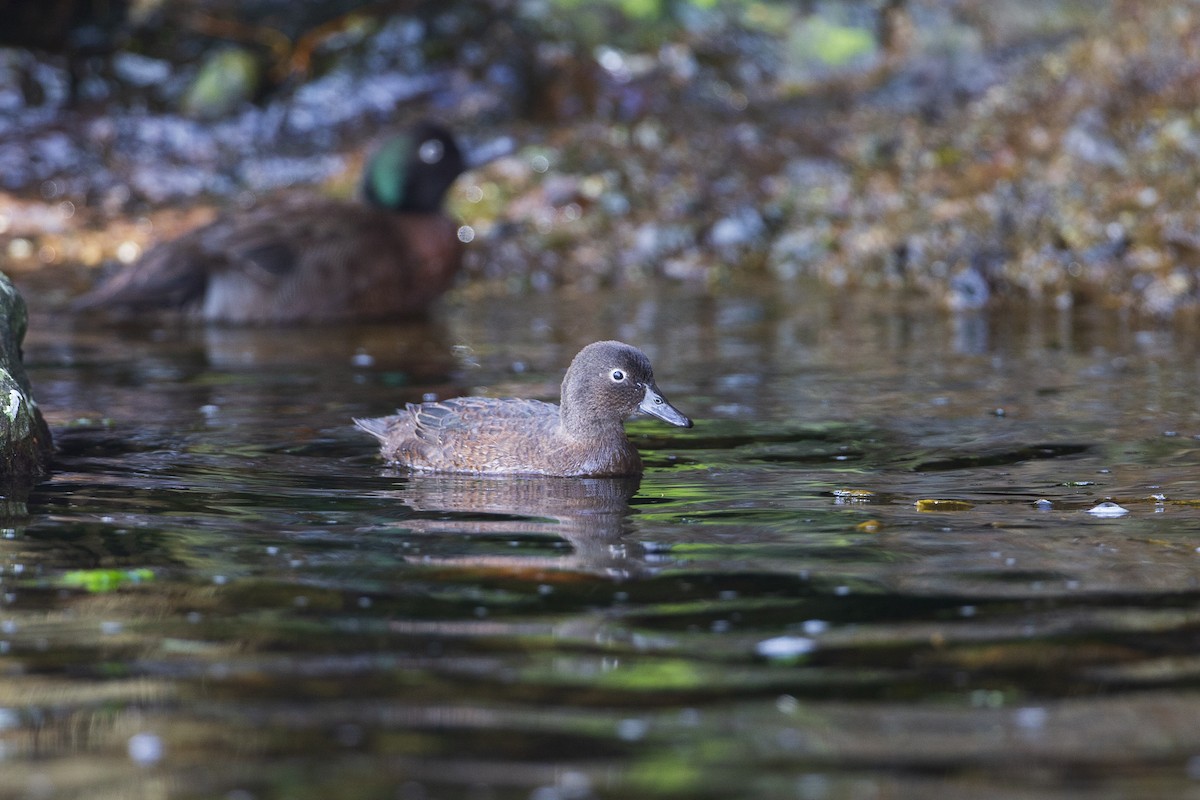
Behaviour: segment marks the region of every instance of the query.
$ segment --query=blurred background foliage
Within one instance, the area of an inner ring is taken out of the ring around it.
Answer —
[[[468,139],[513,135],[517,152],[460,182],[452,208],[474,231],[466,292],[485,285],[518,292],[570,284],[585,288],[656,278],[719,283],[743,277],[930,293],[954,308],[1027,298],[1064,307],[1087,302],[1161,315],[1200,305],[1198,197],[1200,12],[1187,2],[914,0],[458,0],[451,2],[156,0],[1,0],[0,63],[0,246],[10,269],[96,266],[194,224],[196,209],[301,184],[350,192],[365,149],[382,133],[425,115],[444,119]],[[90,279],[66,280],[64,295]]]

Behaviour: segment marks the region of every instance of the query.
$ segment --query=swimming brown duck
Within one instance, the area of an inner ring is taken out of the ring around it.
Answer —
[[[618,341],[601,341],[586,346],[573,358],[561,386],[561,406],[534,400],[468,397],[409,405],[394,416],[353,420],[358,427],[380,440],[382,456],[389,462],[418,471],[494,474],[535,474],[553,476],[628,476],[642,473],[641,457],[625,433],[622,421],[639,410],[676,426],[691,428],[693,422],[670,404],[656,386],[650,361],[640,349]]]
[[[246,212],[230,212],[189,233],[150,249],[141,260],[119,272],[74,303],[75,310],[101,309],[132,313],[177,309],[187,317],[215,323],[252,324],[308,323],[405,317],[418,314],[450,286],[461,265],[462,251],[456,224],[441,209],[446,192],[465,167],[463,155],[450,133],[439,124],[424,122],[383,145],[365,168],[362,201],[348,201],[305,193],[282,194]]]

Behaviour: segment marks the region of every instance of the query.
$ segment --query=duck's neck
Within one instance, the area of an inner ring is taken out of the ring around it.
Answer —
[[[571,397],[570,392],[564,391],[561,398],[560,415],[560,427],[566,435],[577,438],[589,438],[614,434],[625,435],[622,421],[611,417],[583,398]]]

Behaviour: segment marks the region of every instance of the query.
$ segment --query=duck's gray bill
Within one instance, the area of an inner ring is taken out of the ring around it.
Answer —
[[[646,386],[644,397],[638,408],[643,412],[658,418],[670,424],[686,428],[692,427],[692,421],[681,413],[668,402],[653,384]]]

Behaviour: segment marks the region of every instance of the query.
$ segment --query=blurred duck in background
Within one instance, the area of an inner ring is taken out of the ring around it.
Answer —
[[[433,122],[423,122],[383,144],[364,168],[361,201],[342,200],[309,193],[286,193],[267,200],[249,211],[227,212],[210,223],[151,249],[137,262],[122,269],[73,303],[76,311],[101,310],[121,315],[174,310],[193,320],[227,324],[292,324],[410,317],[420,314],[451,285],[462,263],[462,245],[457,236],[458,225],[441,210],[446,193],[468,164],[450,131]]]

